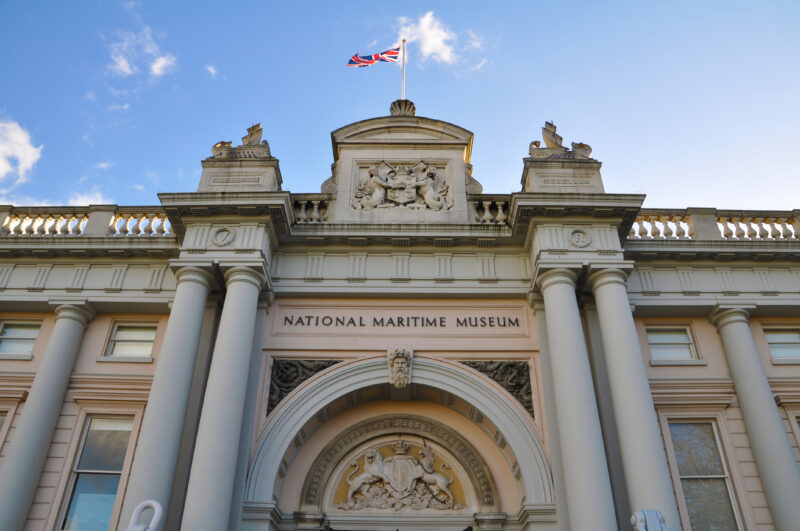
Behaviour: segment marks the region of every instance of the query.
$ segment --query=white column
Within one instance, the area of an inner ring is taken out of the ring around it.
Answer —
[[[612,530],[617,529],[616,518],[590,366],[575,294],[576,273],[566,269],[554,269],[539,275],[537,281],[541,288],[545,304],[552,384],[557,410],[557,422],[570,525],[573,529]]]
[[[671,478],[644,362],[630,307],[626,286],[627,274],[620,269],[606,268],[592,274],[589,278],[595,298],[618,435],[627,490],[631,510],[656,509],[662,513],[669,529],[681,529],[681,524]]]
[[[183,267],[176,271],[177,287],[159,356],[139,436],[126,492],[119,528],[126,529],[134,509],[140,502],[151,499],[158,501],[166,510],[170,505],[170,499],[175,475],[191,385],[202,328],[203,316],[212,278],[209,273],[199,267]],[[159,530],[163,530],[166,517],[161,519]]]
[[[800,524],[800,470],[775,402],[773,394],[753,340],[748,321],[749,313],[743,308],[717,309],[710,318],[719,331],[727,358],[746,429],[774,523],[779,530],[797,529]]]
[[[225,272],[227,290],[212,359],[197,436],[181,528],[188,531],[216,531],[228,528],[246,395],[259,293],[264,280],[263,275],[254,269],[245,267],[232,267]]]
[[[30,390],[7,453],[0,466],[0,530],[19,531],[24,527],[59,416],[86,325],[93,316],[92,310],[86,305],[65,304],[57,307],[55,325]]]

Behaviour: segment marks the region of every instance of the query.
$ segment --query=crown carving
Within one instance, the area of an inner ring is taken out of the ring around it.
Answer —
[[[410,443],[403,441],[396,441],[391,445],[396,455],[403,455],[407,453],[410,447]]]

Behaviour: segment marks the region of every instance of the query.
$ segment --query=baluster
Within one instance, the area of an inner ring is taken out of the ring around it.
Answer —
[[[781,222],[781,231],[784,239],[789,239],[793,237],[792,232],[788,224],[786,219],[780,220]]]
[[[69,233],[69,226],[72,218],[72,214],[61,214],[61,223],[58,228],[57,235],[62,236],[67,236]]]
[[[683,221],[683,216],[679,216],[674,218],[676,229],[676,237],[679,239],[686,239],[687,237],[686,231],[682,225]]]
[[[644,223],[646,219],[643,215],[637,221],[639,226],[637,232],[640,239],[646,239],[649,237],[647,228]]]
[[[773,239],[784,239],[785,237],[780,228],[779,223],[780,220],[777,218],[770,224],[770,229],[771,235]]]
[[[32,236],[33,234],[35,224],[37,216],[33,214],[27,214],[26,219],[30,221],[26,226],[24,232],[25,236]]]
[[[305,201],[300,201],[298,202],[299,208],[297,213],[297,217],[298,223],[305,223],[307,219],[306,208],[307,206]]]
[[[310,217],[311,222],[315,223],[319,221],[320,217],[319,210],[319,201],[311,201],[312,205],[312,211]]]
[[[61,214],[56,214],[51,216],[53,220],[53,224],[49,225],[46,231],[46,235],[50,236],[54,236],[58,235],[58,225],[62,218]]]
[[[636,222],[633,223],[635,224],[632,224],[628,234],[628,238],[631,239],[632,239],[636,237]]]
[[[481,219],[483,223],[490,223],[493,221],[492,216],[490,211],[491,205],[491,201],[483,201],[484,214],[483,215]]]
[[[20,225],[19,220],[19,216],[15,215],[12,217],[14,218],[10,217],[8,222],[5,227],[9,236],[14,236],[18,235],[18,230]]]
[[[162,236],[165,234],[166,228],[166,217],[161,217],[159,214],[157,217],[159,223],[158,224],[155,229],[155,232],[157,236]],[[155,217],[153,221],[155,221]]]
[[[757,237],[758,233],[754,227],[753,224],[754,219],[753,221],[752,219],[748,220],[747,218],[743,219],[744,224],[747,230],[747,237],[751,239],[755,239]]]
[[[738,220],[734,225],[736,229],[736,237],[742,241],[747,234],[744,229],[748,224],[741,220]],[[733,220],[733,218],[730,219]]]
[[[329,210],[329,206],[327,202],[326,201],[322,201],[320,205],[320,207],[321,211],[325,210],[321,214],[321,222],[327,222],[328,220]]]
[[[656,222],[660,219],[657,217],[652,217],[650,221],[651,227],[651,234],[654,239],[659,239],[663,237],[661,227]]]
[[[507,217],[503,210],[503,205],[504,207],[505,203],[497,202],[498,212],[495,219],[498,224],[505,224]]]
[[[43,236],[45,233],[47,223],[51,216],[43,215],[38,217],[41,221],[36,227],[34,233],[37,236]]]
[[[663,234],[666,239],[671,239],[674,233],[672,228],[669,223],[673,219],[670,217],[662,217],[661,220],[663,224],[664,228]]]
[[[79,215],[75,215],[74,218],[76,223],[72,226],[71,231],[70,231],[72,235],[80,235],[82,231],[81,228],[81,223],[83,220],[83,216]]]
[[[767,224],[766,220],[756,220],[756,224],[758,228],[758,237],[761,239],[766,239],[770,238],[770,234],[767,228]]]
[[[481,216],[479,210],[480,206],[479,202],[476,201],[472,203],[472,204],[474,215],[474,221],[479,223],[481,220]]]
[[[146,223],[143,228],[143,236],[152,236],[154,229],[153,224],[155,220],[155,214],[145,214],[144,217]]]
[[[732,239],[734,233],[731,228],[730,224],[732,224],[734,229],[736,228],[736,223],[732,219],[720,217],[717,222],[721,224],[722,234],[723,239]]]

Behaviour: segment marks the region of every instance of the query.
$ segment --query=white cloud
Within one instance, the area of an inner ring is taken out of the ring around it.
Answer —
[[[151,74],[155,77],[160,77],[174,69],[176,62],[176,57],[170,54],[157,57],[151,64],[150,69]]]
[[[108,169],[114,165],[112,162],[102,161],[97,163],[94,166],[94,168],[102,170]]]
[[[68,205],[73,206],[83,206],[93,204],[113,204],[114,200],[105,196],[95,188],[89,192],[75,192],[69,197]]]
[[[138,33],[119,31],[117,35],[117,40],[108,46],[112,62],[107,66],[111,72],[121,77],[128,77],[138,72],[144,63],[149,64],[149,70],[152,76],[159,77],[169,72],[175,66],[177,59],[174,55],[161,52],[160,48],[153,38],[150,27],[146,27]]]
[[[216,78],[218,72],[217,68],[211,65],[207,65],[204,67],[207,71],[212,77],[212,78]]]
[[[6,205],[23,206],[51,206],[54,204],[47,200],[24,195],[13,195],[9,196],[4,194],[0,196],[0,204]]]
[[[145,191],[145,187],[143,185],[139,184],[133,184],[132,187],[138,191]]]
[[[467,34],[469,39],[468,47],[472,49],[478,50],[482,50],[484,45],[483,44],[483,39],[471,30],[467,30]]]
[[[85,99],[91,101],[96,101],[96,95],[94,91],[90,91],[85,94]]]
[[[488,63],[488,59],[484,58],[479,62],[479,63],[470,67],[469,66],[469,70],[476,71],[480,70]]]
[[[114,104],[116,105],[110,105],[108,108],[109,111],[114,111],[119,110],[126,111],[129,109],[130,105],[129,103],[125,103],[124,105]]]
[[[401,17],[397,20],[401,25],[395,46],[400,45],[402,39],[406,39],[407,43],[417,42],[424,61],[430,58],[438,62],[452,64],[459,60],[454,48],[456,34],[443,24],[440,20],[436,19],[433,12],[429,11],[415,21],[405,17]]]
[[[30,134],[16,122],[0,122],[0,180],[4,179],[10,174],[16,174],[14,185],[24,183],[27,179],[29,173],[40,158],[43,145],[36,147],[32,144]]]

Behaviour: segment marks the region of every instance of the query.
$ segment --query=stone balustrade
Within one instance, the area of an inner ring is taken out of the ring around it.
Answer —
[[[0,207],[0,237],[92,237],[145,236],[173,236],[170,223],[164,211],[159,206],[143,207],[120,207],[116,205],[96,205],[85,207],[38,207],[34,209],[23,207]]]
[[[328,200],[315,196],[308,198],[305,196],[294,196],[293,206],[296,220],[298,224],[315,223],[323,223],[327,222],[328,209],[329,205]]]
[[[710,240],[775,241],[800,239],[800,211],[732,211],[701,208],[691,208],[683,210],[651,209],[642,209],[631,227],[628,239],[651,240],[665,239],[678,240],[683,239]]]
[[[482,200],[474,200],[470,202],[473,214],[473,219],[474,223],[506,225],[508,217],[508,203],[506,199],[492,198],[487,198]]]

